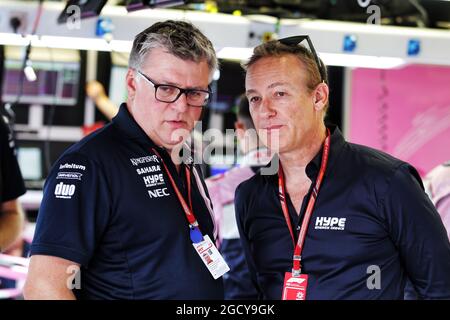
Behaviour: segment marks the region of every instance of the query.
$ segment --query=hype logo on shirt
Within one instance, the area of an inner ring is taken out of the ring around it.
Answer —
[[[345,230],[346,218],[330,217],[317,217],[315,223],[315,229],[318,230],[336,230],[341,231]]]

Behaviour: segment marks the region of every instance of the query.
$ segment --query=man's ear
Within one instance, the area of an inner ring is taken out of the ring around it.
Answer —
[[[132,101],[134,100],[136,89],[136,71],[130,68],[129,68],[127,73],[126,76],[126,84],[127,88],[128,98],[129,99]]]
[[[315,111],[320,111],[324,109],[328,103],[329,95],[329,89],[328,85],[324,83],[320,83],[316,88],[314,92],[313,100]]]

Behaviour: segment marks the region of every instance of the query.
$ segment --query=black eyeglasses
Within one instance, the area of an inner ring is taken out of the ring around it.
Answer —
[[[211,92],[210,90],[192,89],[186,89],[180,88],[176,86],[167,84],[157,84],[147,76],[138,70],[137,72],[152,85],[155,89],[155,99],[161,102],[170,103],[174,102],[184,93],[186,96],[186,100],[189,106],[196,107],[203,107],[208,103]]]
[[[321,82],[326,83],[326,79],[324,69],[324,65],[322,64],[320,59],[319,59],[311,40],[309,36],[307,35],[301,35],[299,36],[295,36],[279,39],[278,41],[283,44],[289,46],[298,46],[302,41],[306,40],[308,44],[310,52],[311,52],[315,60],[317,67],[318,67],[321,78]]]

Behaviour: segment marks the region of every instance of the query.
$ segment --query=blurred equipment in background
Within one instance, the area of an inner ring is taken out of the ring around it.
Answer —
[[[35,104],[40,104],[75,105],[78,97],[78,85],[80,73],[80,59],[78,51],[72,50],[67,50],[32,48],[28,60],[33,62],[33,68],[36,76],[33,80],[25,77],[24,81],[20,81],[22,71],[21,48],[16,46],[5,47],[4,80],[2,91],[2,96],[3,102]],[[52,53],[48,50],[56,51],[53,54],[57,56],[58,61],[53,61]]]
[[[213,12],[231,13],[241,15],[259,14],[273,16],[281,18],[308,18],[369,23],[368,19],[374,12],[370,8],[377,7],[381,15],[380,23],[384,25],[410,26],[415,27],[450,28],[450,1],[442,0],[379,0],[353,1],[343,0],[218,0],[214,1],[208,0],[114,0],[69,0],[58,18],[58,23],[65,23],[78,19],[82,19],[100,15],[102,9],[106,3],[110,5],[124,5],[128,12],[151,8],[158,8],[175,7],[179,9],[197,10]],[[12,26],[19,20],[11,21]],[[358,4],[362,2],[365,6]]]
[[[450,1],[442,0],[421,0],[420,2],[428,14],[430,26],[428,27],[439,28],[450,29]]]
[[[186,3],[182,0],[128,0],[126,6],[128,11],[134,11],[142,9],[153,8],[166,7],[170,7],[180,5]]]
[[[349,21],[361,22],[365,23],[370,15],[367,11],[368,7],[374,5],[379,7],[383,24],[398,25],[416,25],[416,22],[420,20],[426,25],[427,23],[427,17],[422,16],[424,11],[420,4],[415,0],[380,0],[364,1],[369,4],[365,7],[361,6],[358,1],[338,0],[331,1],[329,0],[274,0],[274,2],[287,7],[292,7],[293,3],[298,3],[298,9],[309,13],[320,19],[325,19]]]
[[[449,28],[450,20],[450,1],[436,0],[380,0],[364,1],[369,4],[365,7],[359,5],[358,1],[338,0],[217,0],[217,5],[220,12],[232,13],[238,10],[243,14],[263,14],[270,15],[282,18],[309,18],[357,22],[366,23],[371,14],[367,9],[371,6],[376,6],[380,9],[381,17],[381,24],[388,25]]]

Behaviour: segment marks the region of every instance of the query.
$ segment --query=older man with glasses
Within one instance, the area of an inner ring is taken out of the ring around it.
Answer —
[[[24,293],[26,299],[223,299],[222,275],[229,269],[214,245],[216,234],[211,205],[202,176],[197,166],[180,158],[179,147],[190,134],[210,96],[209,84],[218,64],[212,44],[198,29],[189,23],[180,21],[166,21],[156,23],[136,36],[132,48],[126,80],[128,98],[110,124],[79,142],[65,152],[54,166],[46,182],[43,199],[38,218],[36,232],[31,250],[32,257]]]
[[[294,300],[315,299],[403,299],[406,281],[410,279],[420,298],[435,299],[450,299],[450,245],[443,225],[434,207],[424,192],[419,175],[411,165],[376,150],[346,142],[337,127],[326,125],[324,120],[328,106],[329,92],[326,67],[317,56],[308,35],[267,42],[255,48],[252,56],[246,64],[246,94],[250,104],[250,112],[261,139],[278,156],[273,159],[278,166],[277,172],[263,170],[239,186],[236,192],[235,203],[238,227],[252,278],[261,298]]]

